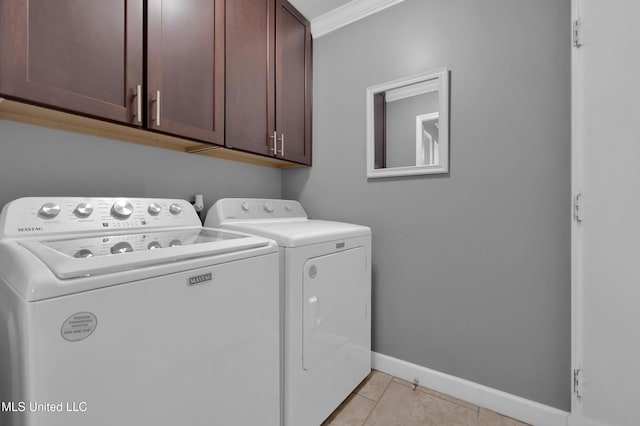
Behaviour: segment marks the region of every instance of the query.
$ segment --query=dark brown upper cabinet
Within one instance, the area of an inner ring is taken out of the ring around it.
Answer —
[[[138,0],[120,1],[90,0],[0,0],[0,96],[10,99],[187,139],[225,146],[233,149],[303,164],[311,165],[311,39],[309,22],[285,0]]]
[[[161,132],[224,145],[224,0],[148,0],[147,49],[147,128]]]
[[[308,22],[287,0],[226,0],[226,135],[225,142],[227,147],[280,158],[304,164],[311,165],[311,54],[312,42]]]
[[[224,141],[224,0],[147,0],[147,33],[145,38],[143,27],[145,10],[142,0],[118,1],[90,0],[0,0],[0,95],[81,114],[142,127],[169,134],[222,145]],[[143,74],[143,45],[147,41],[146,75]]]
[[[277,4],[276,19],[276,62],[275,67],[276,93],[276,132],[279,136],[276,141],[276,155],[285,159],[305,164],[311,164],[311,99],[312,89],[311,50],[312,42],[309,23],[287,0],[278,0]]]
[[[0,0],[0,94],[4,96],[119,122],[142,125],[136,95],[143,88],[143,0],[117,1],[91,0]]]
[[[273,154],[270,150],[269,137],[274,134],[275,126],[274,94],[275,90],[274,72],[275,42],[275,0],[226,0],[226,7],[226,132],[225,143],[227,147],[234,148],[265,155]]]

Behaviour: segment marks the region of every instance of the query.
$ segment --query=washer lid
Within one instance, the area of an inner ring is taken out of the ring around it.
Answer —
[[[40,258],[59,279],[66,279],[107,274],[190,259],[213,256],[267,246],[270,242],[264,239],[206,228],[194,228],[120,235],[94,235],[77,238],[17,241],[23,246]]]
[[[279,246],[288,247],[295,247],[332,241],[342,239],[370,235],[371,231],[369,227],[339,222],[316,220],[299,219],[297,220],[273,220],[238,222],[228,222],[224,224],[225,228],[262,236],[268,238],[275,240]]]

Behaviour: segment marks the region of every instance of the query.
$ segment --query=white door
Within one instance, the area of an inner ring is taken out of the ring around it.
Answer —
[[[581,397],[574,395],[572,400],[573,424],[637,425],[640,421],[640,114],[640,0],[573,0],[574,17],[580,19],[582,47],[573,49],[573,130],[574,134],[573,175],[574,194],[582,193],[582,223],[573,223],[573,365],[583,373]]]

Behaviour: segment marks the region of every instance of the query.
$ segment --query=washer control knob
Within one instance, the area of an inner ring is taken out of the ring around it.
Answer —
[[[57,216],[60,212],[61,208],[58,204],[48,202],[48,203],[43,204],[40,209],[38,214],[43,217],[46,218],[53,218]]]
[[[112,206],[111,212],[113,216],[123,219],[130,217],[133,212],[134,208],[132,204],[128,200],[124,199],[119,199],[121,200],[116,200]]]
[[[81,218],[85,218],[91,215],[93,211],[94,210],[92,205],[88,203],[81,203],[76,206],[74,213],[77,217]]]
[[[246,202],[242,202],[241,207],[243,211],[248,212],[250,210],[250,206],[248,202],[244,201]]]
[[[169,243],[169,247],[177,247],[182,246],[182,242],[178,239],[174,239]]]
[[[284,209],[288,212],[292,210],[292,208],[290,204],[285,204]]]
[[[92,252],[88,249],[81,249],[75,253],[74,256],[76,258],[89,258],[94,256]]]
[[[266,212],[271,213],[275,210],[274,205],[270,202],[266,201],[268,202],[265,202],[263,207]]]
[[[133,248],[129,243],[125,242],[120,242],[112,246],[110,250],[112,254],[120,254],[124,253],[133,252]]]
[[[171,203],[169,210],[171,214],[176,215],[180,214],[182,212],[182,208],[179,204],[175,203],[173,203],[172,205]]]
[[[156,216],[161,212],[162,208],[160,204],[156,203],[151,203],[148,207],[148,213],[153,216]]]
[[[147,247],[149,251],[150,250],[154,250],[162,247],[160,243],[156,241],[152,241],[154,242],[149,243]]]

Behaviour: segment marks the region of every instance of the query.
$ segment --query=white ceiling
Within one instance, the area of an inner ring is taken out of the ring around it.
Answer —
[[[310,21],[328,12],[352,1],[353,0],[289,0],[291,4],[292,4]]]

